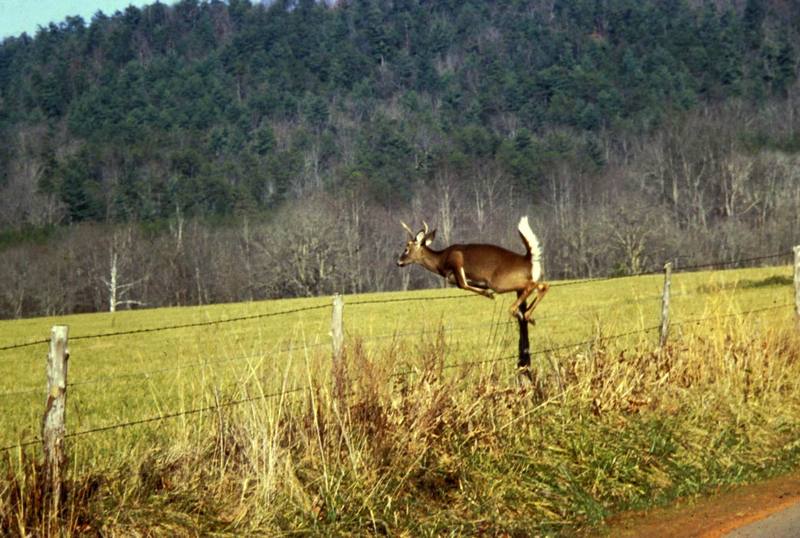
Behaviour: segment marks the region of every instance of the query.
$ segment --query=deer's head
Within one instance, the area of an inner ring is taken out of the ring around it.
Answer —
[[[433,240],[435,236],[436,230],[429,231],[427,223],[423,222],[424,228],[415,234],[411,230],[402,220],[401,224],[408,234],[408,238],[405,249],[396,262],[398,266],[403,266],[414,263],[418,263],[426,256],[427,247]]]

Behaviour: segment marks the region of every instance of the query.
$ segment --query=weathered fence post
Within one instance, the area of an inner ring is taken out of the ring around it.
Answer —
[[[661,324],[659,346],[663,348],[666,343],[669,327],[669,314],[670,292],[671,281],[672,263],[668,261],[664,266],[664,275],[665,275],[662,299]]]
[[[528,329],[528,322],[524,316],[527,306],[524,300],[519,307],[519,313],[517,317],[519,328],[519,344],[518,369],[518,374],[521,378],[526,378],[528,382],[532,382],[532,375],[530,371],[531,358],[530,353],[530,347]]]
[[[47,361],[47,374],[48,390],[45,410],[43,418],[42,434],[44,458],[45,498],[49,501],[51,510],[50,517],[57,519],[65,493],[63,476],[68,466],[64,441],[66,431],[65,423],[67,375],[69,354],[68,349],[68,326],[57,325],[52,327],[50,345]]]
[[[793,247],[794,255],[794,276],[795,298],[795,311],[798,328],[800,328],[800,245]]]
[[[343,328],[343,297],[339,294],[335,294],[333,298],[333,307],[331,325],[332,351],[332,374],[334,385],[334,393],[338,396],[343,395],[344,384],[343,345],[344,341]]]
[[[331,327],[332,345],[332,354],[334,363],[341,361],[343,349],[343,298],[339,293],[333,296],[333,307]]]

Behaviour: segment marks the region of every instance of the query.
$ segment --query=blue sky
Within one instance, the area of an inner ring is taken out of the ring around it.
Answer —
[[[68,16],[81,15],[88,25],[94,15],[99,9],[107,15],[111,15],[118,10],[122,10],[129,5],[141,6],[154,3],[156,0],[0,0],[0,40],[26,32],[31,36],[35,35],[38,26],[46,26],[51,22],[60,23]],[[170,0],[160,0],[166,4],[172,4]]]

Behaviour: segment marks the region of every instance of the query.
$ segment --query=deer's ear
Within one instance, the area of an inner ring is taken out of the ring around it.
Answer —
[[[425,236],[424,241],[425,246],[429,246],[433,241],[435,237],[436,232],[435,228],[434,230],[430,232]]]
[[[423,241],[425,237],[425,232],[423,231],[419,231],[416,235],[414,239],[414,240],[417,244],[421,244]]]

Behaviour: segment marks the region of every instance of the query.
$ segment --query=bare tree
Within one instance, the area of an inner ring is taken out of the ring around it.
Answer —
[[[66,212],[64,205],[52,194],[39,193],[38,186],[44,169],[43,165],[36,157],[24,162],[16,162],[12,164],[8,181],[0,190],[0,225],[4,228],[17,228],[23,225],[32,225],[38,227],[53,225],[62,221]]]
[[[114,312],[120,305],[133,306],[143,306],[144,302],[137,299],[126,299],[125,296],[136,286],[145,280],[146,276],[130,281],[130,268],[136,261],[133,254],[133,233],[131,224],[112,232],[108,242],[108,278],[102,277],[100,278],[108,293],[108,307],[110,312]]]
[[[723,164],[720,184],[723,207],[723,215],[729,218],[745,214],[755,206],[754,191],[749,185],[754,162],[751,158],[735,153],[728,156]]]
[[[471,183],[471,187],[474,203],[474,220],[478,233],[483,235],[494,216],[502,195],[507,192],[508,178],[500,168],[490,163],[489,165],[478,167],[475,177]]]
[[[339,235],[339,219],[330,200],[322,195],[304,201],[290,204],[281,210],[268,230],[268,237],[260,238],[259,245],[262,258],[266,266],[261,273],[265,277],[262,283],[270,296],[310,296],[333,291],[335,287],[339,257],[343,255],[342,239]]]
[[[366,211],[366,201],[355,193],[351,193],[348,197],[335,203],[341,216],[339,228],[342,239],[343,255],[343,265],[339,268],[346,285],[341,291],[349,291],[353,293],[358,293],[362,291],[364,282],[362,263],[362,251],[365,247],[362,238],[363,219]]]
[[[456,188],[452,174],[446,169],[437,174],[433,193],[438,225],[439,235],[447,245],[452,242],[452,234],[455,223],[455,218],[458,211],[456,204]]]

